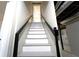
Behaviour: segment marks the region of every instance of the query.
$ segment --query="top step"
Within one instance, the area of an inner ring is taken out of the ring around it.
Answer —
[[[28,29],[31,30],[37,31],[38,29],[38,31],[41,30],[45,30],[42,28],[38,28],[34,29]]]

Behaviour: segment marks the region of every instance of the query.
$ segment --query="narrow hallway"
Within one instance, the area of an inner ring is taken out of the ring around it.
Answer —
[[[42,24],[41,15],[40,15],[40,5],[37,4],[37,5],[34,5],[34,12],[33,12],[34,14],[33,14],[33,20],[31,18],[32,21],[30,27],[28,28],[27,34],[25,35],[25,39],[20,51],[19,51],[20,53],[18,54],[19,58],[21,55],[22,57],[25,56],[26,57],[26,56],[54,56],[55,57],[56,55],[55,47],[53,46],[53,48],[52,48],[52,45],[47,34],[46,34],[46,31],[44,27],[45,25]],[[52,49],[54,50],[54,52],[52,52]],[[20,45],[21,43],[19,44]],[[52,40],[52,39],[51,39]],[[20,41],[21,42],[21,41]]]

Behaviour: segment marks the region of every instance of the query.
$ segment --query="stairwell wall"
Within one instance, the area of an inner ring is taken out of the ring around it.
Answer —
[[[42,15],[51,27],[53,29],[55,27],[58,29],[57,23],[55,10],[54,3],[53,1],[45,1],[47,2],[42,2],[41,6],[42,8],[41,7]],[[61,42],[59,37],[58,45],[59,43],[60,55],[61,53]],[[53,38],[51,39],[54,39],[54,43],[55,41],[55,39]],[[52,37],[52,36],[51,35],[51,37]]]
[[[67,24],[66,29],[67,35],[69,42],[71,50],[71,53],[74,55],[79,56],[79,17],[74,19],[71,21],[76,20],[78,21],[74,22],[70,22],[70,24]],[[78,16],[79,16],[79,15],[78,14]]]
[[[27,20],[32,14],[32,3],[30,2],[17,2],[16,15],[16,23],[15,27],[16,29],[15,30],[16,32],[24,25]]]
[[[42,15],[46,20],[48,23],[52,28],[53,30],[53,27],[57,27],[58,29],[57,25],[56,16],[55,12],[54,3],[53,1],[48,1],[50,2],[43,2],[41,6],[42,6],[41,11],[42,11]]]
[[[1,57],[7,57],[7,56],[10,57],[13,56],[14,42],[15,41],[15,34],[22,26],[27,21],[28,17],[32,14],[32,11],[31,11],[32,9],[31,9],[31,3],[30,2],[28,3],[27,4],[24,2],[23,1],[11,1],[7,3],[6,10],[5,10],[5,13],[3,18],[2,27],[1,27],[1,33],[0,36],[1,36],[1,47],[0,47],[0,55]],[[31,10],[30,9],[31,9]]]
[[[1,43],[0,52],[0,56],[2,57],[6,56],[4,57],[8,56],[8,52],[9,54],[8,50],[11,52],[11,48],[12,50],[11,46],[14,47],[11,45],[13,45],[12,40],[13,42],[14,34],[14,28],[15,22],[14,23],[15,19],[16,6],[16,2],[8,2],[6,6],[5,12],[4,15],[2,24],[1,29],[1,34],[0,35],[1,39]],[[11,42],[12,44],[10,45]],[[11,8],[11,9],[10,10],[10,8]],[[11,55],[12,55],[13,54],[11,54]]]

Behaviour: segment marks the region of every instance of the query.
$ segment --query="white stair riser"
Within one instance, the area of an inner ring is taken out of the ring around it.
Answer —
[[[28,29],[31,30],[37,30],[35,31],[40,30],[45,30],[43,29]]]
[[[28,34],[45,34],[45,31],[29,31]]]
[[[47,36],[45,35],[27,35],[27,38],[47,38]]]
[[[33,39],[29,40],[31,39],[26,39],[25,44],[48,44],[48,39]]]

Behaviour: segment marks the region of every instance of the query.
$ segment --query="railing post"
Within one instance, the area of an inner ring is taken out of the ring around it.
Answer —
[[[17,57],[18,49],[18,44],[19,36],[16,32],[15,38],[15,42],[14,47],[13,57]]]
[[[54,29],[55,41],[56,45],[57,57],[60,57],[60,51],[58,41],[58,31],[55,26]]]

